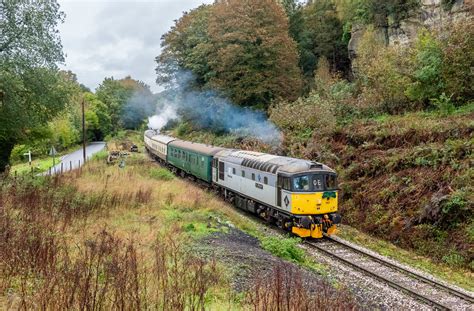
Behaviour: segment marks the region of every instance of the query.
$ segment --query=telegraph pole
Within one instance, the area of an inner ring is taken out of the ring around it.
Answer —
[[[85,103],[83,98],[82,100],[82,121],[83,143],[83,161],[84,165],[86,161],[86,134],[85,117]]]

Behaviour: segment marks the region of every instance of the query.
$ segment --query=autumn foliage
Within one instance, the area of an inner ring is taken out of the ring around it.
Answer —
[[[183,70],[193,72],[195,80],[193,86],[204,88],[215,88],[238,104],[248,106],[257,106],[261,108],[267,108],[271,101],[277,99],[295,100],[300,94],[302,83],[296,44],[290,37],[288,31],[288,19],[282,7],[274,0],[248,1],[231,0],[219,2],[212,6],[201,6],[183,16],[163,38],[163,52],[157,59],[158,82],[169,83]]]

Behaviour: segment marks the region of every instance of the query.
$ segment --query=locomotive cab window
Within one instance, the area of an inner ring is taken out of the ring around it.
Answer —
[[[264,184],[266,184],[267,185],[268,183],[268,179],[265,175],[264,180]]]
[[[326,175],[325,178],[325,185],[327,190],[336,190],[337,188],[337,182],[336,175]]]
[[[315,175],[314,174],[312,184],[313,182],[314,191],[320,191],[324,190],[324,181],[323,176],[319,175]]]
[[[242,177],[245,177],[245,171],[242,170]]]
[[[302,176],[294,177],[293,182],[293,187],[295,191],[309,191],[311,190],[310,183],[310,176],[306,175]]]
[[[255,181],[255,175],[256,174],[252,173],[252,180]]]

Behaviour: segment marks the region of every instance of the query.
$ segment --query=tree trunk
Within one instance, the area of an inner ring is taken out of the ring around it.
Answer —
[[[0,140],[0,173],[4,172],[6,167],[9,163],[10,155],[13,148],[15,144],[12,140],[8,140],[4,141],[5,140]]]

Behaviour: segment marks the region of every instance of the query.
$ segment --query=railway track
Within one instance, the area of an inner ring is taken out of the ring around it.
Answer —
[[[304,242],[309,246],[315,248],[329,256],[336,259],[353,268],[392,287],[409,295],[417,300],[429,305],[438,310],[474,310],[474,297],[466,293],[445,285],[437,281],[426,277],[419,273],[412,271],[381,257],[374,255],[338,239],[327,237],[322,241],[317,242],[309,241]]]

